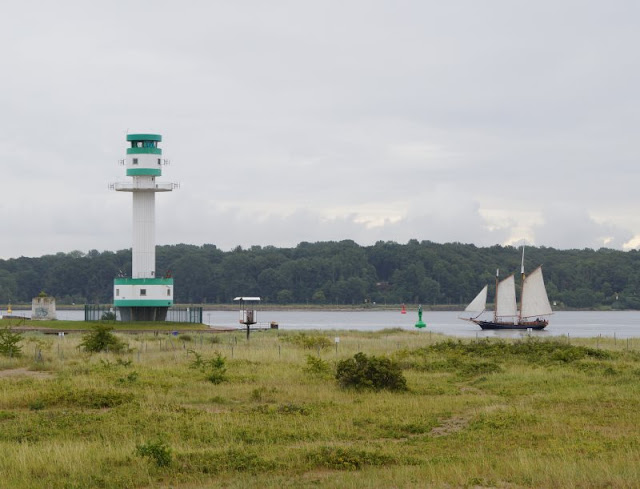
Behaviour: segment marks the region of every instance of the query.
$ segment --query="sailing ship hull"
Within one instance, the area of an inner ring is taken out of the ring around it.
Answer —
[[[501,322],[481,320],[474,320],[470,320],[485,330],[525,330],[529,329],[534,330],[543,330],[548,324],[548,320],[521,321],[517,323],[509,322]]]

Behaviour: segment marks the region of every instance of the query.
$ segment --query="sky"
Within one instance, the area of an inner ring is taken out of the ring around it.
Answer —
[[[404,243],[411,239],[489,245],[522,243],[559,248],[632,249],[640,247],[640,155],[640,3],[636,1],[548,0],[354,0],[120,1],[22,1],[4,2],[0,8],[0,258],[95,250],[119,250],[131,247],[131,194],[109,190],[109,184],[128,179],[118,162],[125,157],[127,133],[161,133],[163,157],[170,160],[159,180],[181,184],[178,190],[156,195],[156,244],[213,244],[224,250],[255,245],[290,247],[302,242],[352,240],[366,246],[380,240]]]

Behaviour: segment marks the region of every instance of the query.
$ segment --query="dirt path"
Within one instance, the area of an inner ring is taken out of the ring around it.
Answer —
[[[54,376],[51,372],[39,371],[32,371],[25,368],[15,368],[17,369],[0,370],[0,378],[7,378],[12,377],[25,376],[35,378],[50,378]]]

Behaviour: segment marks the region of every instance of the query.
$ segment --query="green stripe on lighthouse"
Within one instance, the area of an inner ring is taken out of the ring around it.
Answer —
[[[173,285],[173,278],[115,278],[114,281],[114,285]]]
[[[114,299],[114,306],[119,307],[169,307],[173,305],[173,300],[122,300]]]
[[[162,150],[161,148],[153,147],[134,147],[132,148],[127,148],[127,154],[156,154],[160,155],[162,154]]]
[[[126,174],[128,176],[161,176],[161,169],[139,168],[130,168],[132,169],[127,169]]]

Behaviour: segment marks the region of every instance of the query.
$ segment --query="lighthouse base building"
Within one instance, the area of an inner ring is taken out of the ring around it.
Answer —
[[[165,321],[169,307],[173,305],[173,278],[156,279],[132,278],[116,278],[114,282],[114,306],[117,307],[122,321]]]
[[[118,308],[122,321],[165,321],[169,307],[173,305],[173,279],[169,277],[157,277],[155,267],[155,193],[172,191],[176,185],[171,183],[158,183],[155,178],[161,176],[163,163],[162,151],[157,144],[162,141],[162,136],[155,134],[129,134],[126,139],[130,143],[126,158],[123,162],[126,167],[126,175],[132,178],[130,182],[113,184],[115,191],[132,193],[133,221],[132,269],[131,278],[117,277],[114,281],[114,306]]]

